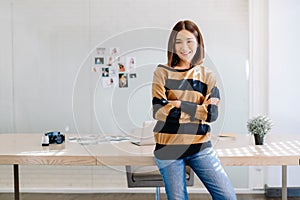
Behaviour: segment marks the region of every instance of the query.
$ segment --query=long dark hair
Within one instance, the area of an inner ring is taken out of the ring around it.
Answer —
[[[196,38],[198,43],[198,47],[196,52],[191,62],[191,67],[202,63],[204,58],[205,53],[204,50],[204,44],[202,35],[199,29],[196,24],[191,21],[187,20],[183,21],[179,21],[173,28],[169,38],[168,45],[168,51],[167,55],[168,59],[168,65],[172,67],[176,66],[179,63],[180,59],[176,53],[175,50],[175,45],[176,37],[179,31],[184,30],[186,30],[192,33]]]

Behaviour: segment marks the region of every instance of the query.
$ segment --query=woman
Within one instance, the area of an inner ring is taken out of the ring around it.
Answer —
[[[218,106],[220,98],[219,91],[216,85],[216,79],[211,71],[202,65],[204,58],[204,45],[202,36],[196,24],[188,20],[184,21],[179,21],[174,27],[170,35],[168,45],[168,63],[164,65],[158,65],[153,76],[152,92],[153,116],[158,121],[154,129],[154,135],[156,143],[154,153],[156,162],[164,181],[167,196],[169,200],[183,200],[188,199],[186,184],[186,177],[185,166],[189,165],[207,188],[213,199],[225,200],[235,200],[236,196],[233,188],[211,145],[210,138],[210,128],[209,123],[215,121],[218,116]]]

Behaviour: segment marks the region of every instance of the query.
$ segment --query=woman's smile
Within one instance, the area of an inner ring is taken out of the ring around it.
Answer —
[[[180,61],[179,65],[183,65],[190,64],[197,50],[198,45],[196,37],[190,32],[186,30],[182,30],[180,31],[179,31],[176,37],[175,48],[176,53],[180,59]]]

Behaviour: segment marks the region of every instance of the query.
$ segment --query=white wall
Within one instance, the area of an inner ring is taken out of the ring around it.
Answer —
[[[89,34],[88,25],[89,13],[89,7],[87,3],[81,0],[56,2],[28,0],[29,1],[12,1],[13,19],[14,35],[13,33],[14,79],[14,116],[15,130],[8,130],[6,131],[25,132],[42,132],[50,130],[64,130],[65,126],[73,127],[71,98],[73,82],[78,68],[82,60],[89,50],[88,36]]]
[[[0,1],[0,22],[1,26],[0,37],[0,92],[0,132],[14,129],[13,122],[13,99],[14,101],[13,94],[13,72],[12,61],[13,63],[12,54],[12,13],[10,2],[10,0]]]
[[[99,76],[91,72],[90,62],[93,57],[93,51],[96,46],[119,46],[123,52],[132,50],[138,47],[153,47],[165,50],[167,43],[168,32],[179,19],[191,19],[198,24],[203,33],[208,56],[207,61],[220,77],[219,83],[223,91],[222,96],[222,112],[221,120],[215,126],[214,132],[222,131],[227,132],[246,133],[246,122],[248,118],[248,84],[245,71],[245,62],[248,58],[248,0],[242,0],[201,0],[197,1],[189,0],[184,2],[177,0],[173,1],[103,0],[62,0],[58,1],[48,0],[2,0],[0,4],[1,37],[0,56],[0,112],[0,132],[35,132],[39,133],[51,130],[64,130],[68,126],[70,132],[89,133],[110,133],[129,132],[133,127],[140,126],[143,119],[148,119],[151,107],[150,90],[150,84],[152,77],[152,73],[157,63],[166,63],[165,53],[161,50],[145,49],[132,52],[137,58],[137,79],[131,82],[131,86],[127,89],[116,88],[112,90],[104,89],[99,86]],[[235,187],[248,187],[248,181],[247,168],[227,168]],[[45,172],[40,168],[34,172],[27,170],[28,174],[36,177]],[[145,31],[147,27],[153,30],[149,32]],[[82,168],[78,173],[83,173]]]
[[[3,11],[1,15],[3,20],[2,31],[3,48],[1,69],[6,72],[1,73],[1,81],[5,81],[1,92],[7,92],[1,99],[1,107],[5,114],[0,116],[8,122],[0,128],[0,132],[42,132],[50,129],[63,130],[66,126],[70,126],[70,131],[75,131],[72,106],[72,93],[78,77],[76,73],[83,74],[86,69],[79,86],[92,93],[95,88],[95,81],[90,83],[84,79],[96,79],[90,71],[87,55],[92,57],[91,53],[94,48],[104,42],[106,46],[113,45],[120,46],[122,50],[132,50],[133,47],[144,46],[143,41],[149,46],[165,49],[170,28],[180,19],[191,19],[199,25],[204,35],[208,58],[214,66],[223,81],[219,83],[224,89],[223,96],[225,121],[223,131],[245,132],[244,122],[247,118],[248,108],[247,81],[245,71],[245,62],[248,58],[248,1],[228,0],[223,2],[202,0],[197,2],[192,1],[186,2],[182,5],[180,1],[176,2],[142,2],[129,0],[125,1],[101,1],[66,0],[55,2],[48,0],[41,1],[33,0],[19,1],[6,0],[1,2]],[[78,95],[74,101],[86,102],[85,106],[75,112],[75,116],[84,116],[84,118],[76,121],[85,132],[99,131],[95,125],[91,105],[92,101],[89,95]],[[150,64],[153,69],[157,63],[165,63],[166,57],[163,51],[152,51],[138,54],[137,61],[140,66]],[[134,35],[134,29],[142,29],[146,27],[160,29],[160,33],[154,33],[155,37],[149,33],[138,36]],[[139,78],[148,80],[152,79],[150,73],[140,74]],[[139,123],[132,121],[125,128]],[[118,130],[112,122],[112,130]],[[126,32],[131,34],[127,41]],[[123,43],[115,42],[115,37]],[[146,103],[148,109],[151,103],[150,101]],[[175,10],[181,10],[181,12],[172,12]],[[233,73],[240,76],[232,76]],[[9,105],[8,109],[3,105]]]
[[[287,134],[300,134],[298,125],[300,124],[300,120],[299,116],[300,106],[297,100],[300,98],[299,91],[299,78],[300,70],[299,63],[300,41],[299,37],[300,33],[300,28],[299,24],[300,20],[300,2],[297,0],[270,0],[269,3],[269,70],[269,112],[274,124],[272,131],[274,133]],[[271,186],[281,186],[281,169],[278,167],[269,167],[267,175],[267,184]],[[300,186],[299,177],[300,172],[298,167],[288,167],[288,186]]]

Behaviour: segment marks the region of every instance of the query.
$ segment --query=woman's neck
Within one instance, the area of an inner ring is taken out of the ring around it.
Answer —
[[[187,62],[179,62],[178,65],[177,65],[173,68],[178,69],[190,69],[191,65],[191,63]]]

